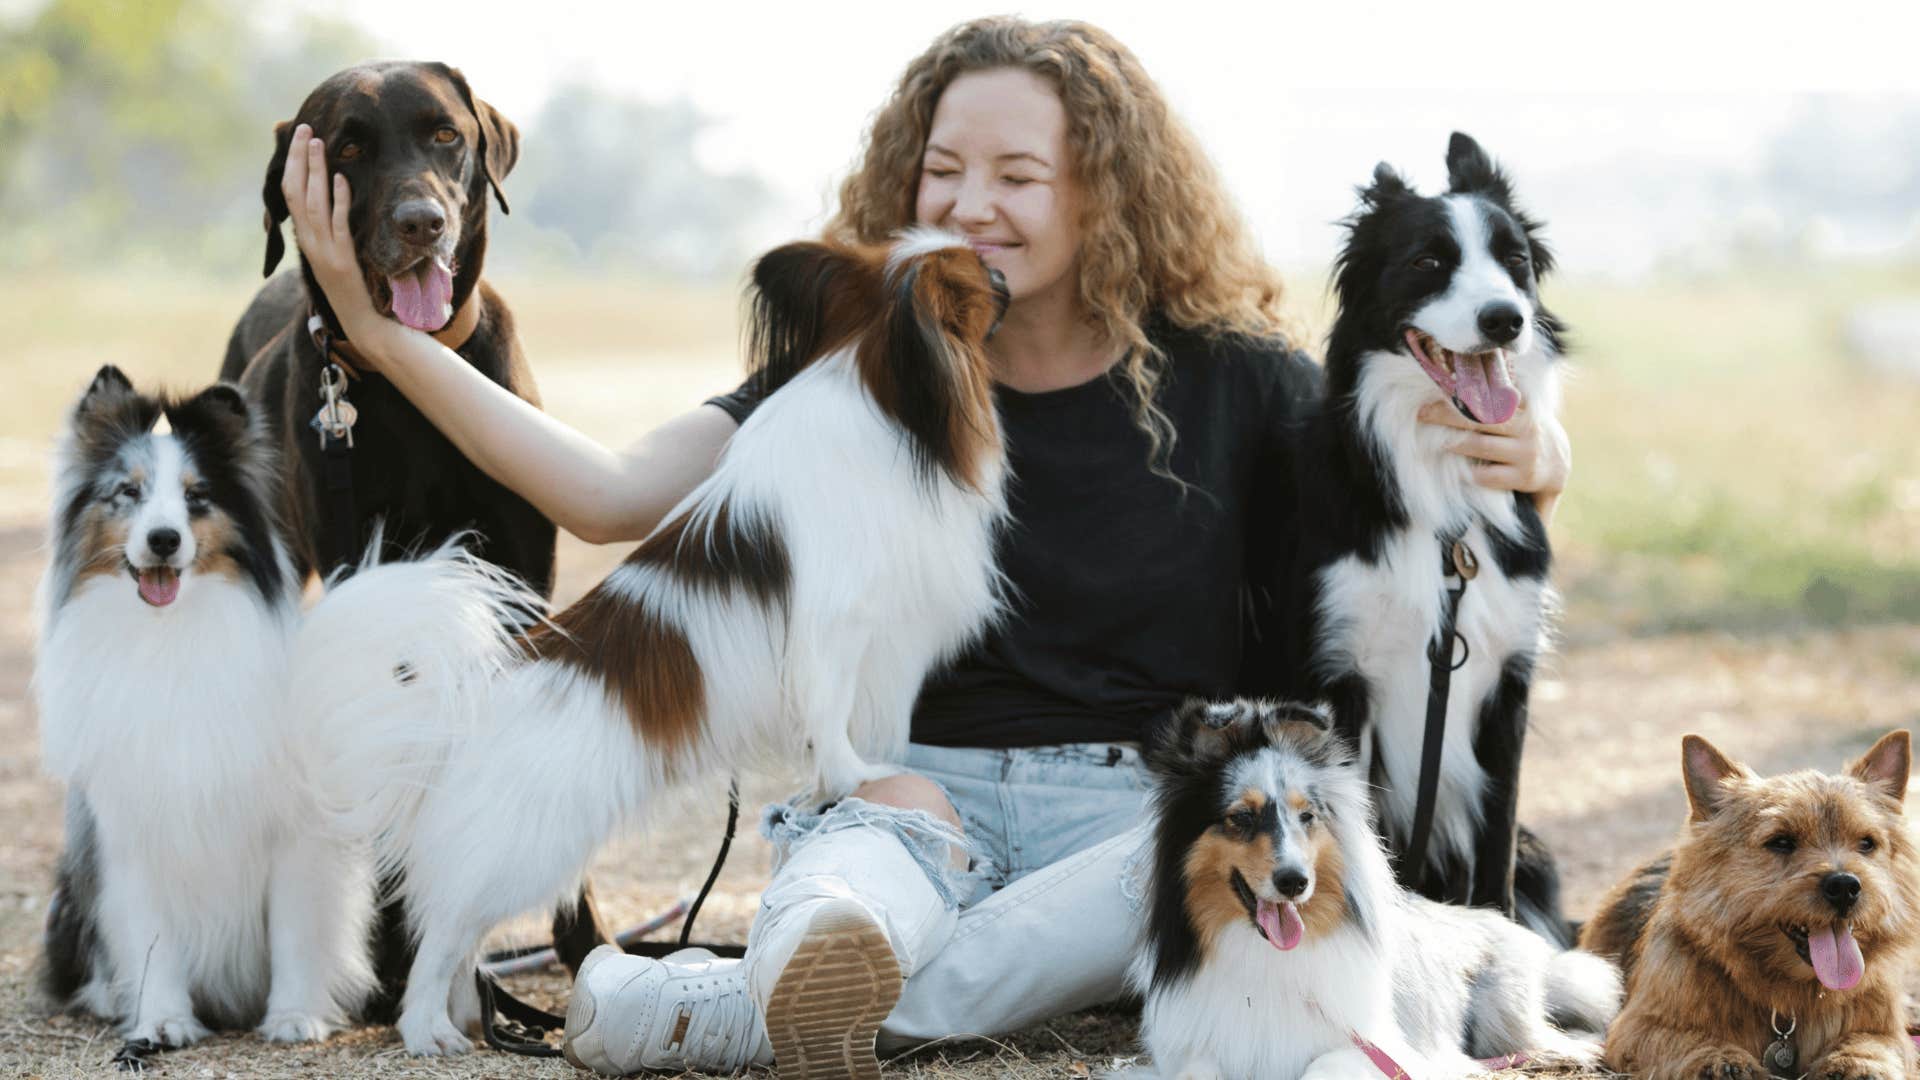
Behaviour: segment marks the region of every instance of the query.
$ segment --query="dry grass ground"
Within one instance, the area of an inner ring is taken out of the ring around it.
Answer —
[[[1920,474],[1913,388],[1858,384],[1802,356],[1799,377],[1778,345],[1717,359],[1692,336],[1662,336],[1651,319],[1682,327],[1676,308],[1745,312],[1763,338],[1820,341],[1822,308],[1790,312],[1791,288],[1735,295],[1709,287],[1695,295],[1586,291],[1565,305],[1587,343],[1586,375],[1570,390],[1569,416],[1582,464],[1560,524],[1567,642],[1537,684],[1522,813],[1560,852],[1572,911],[1584,914],[1611,881],[1670,839],[1684,811],[1675,767],[1679,733],[1697,730],[1764,770],[1835,765],[1886,729],[1920,722],[1920,630],[1880,588],[1899,590],[1920,548],[1920,497],[1901,486]],[[9,328],[0,406],[0,942],[0,1076],[98,1076],[118,1041],[97,1022],[52,1015],[31,982],[59,834],[59,786],[41,776],[30,704],[31,592],[41,566],[46,447],[67,402],[100,362],[117,362],[139,381],[192,385],[216,368],[228,324],[245,302],[247,286],[89,280],[8,283],[0,291],[0,325]],[[731,384],[733,298],[724,292],[507,280],[551,412],[615,443]],[[272,1048],[249,1036],[226,1036],[155,1061],[159,1075],[183,1077],[565,1077],[571,1067],[483,1053],[447,1062],[408,1059],[388,1029],[360,1029],[314,1047]],[[619,925],[637,922],[699,885],[723,820],[723,783],[689,793],[646,834],[622,839],[598,859],[593,872],[605,912]],[[888,1075],[951,1078],[1085,1076],[1133,1053],[1134,1020],[1122,1009],[1071,1016],[998,1042],[952,1042],[893,1062]],[[1820,545],[1845,549],[1851,566],[1882,569],[1847,579],[1856,617],[1820,628],[1789,594],[1769,602],[1767,575]],[[703,936],[742,941],[767,869],[763,842],[744,834],[699,927]],[[1843,475],[1822,474],[1816,436],[1787,422],[1798,391],[1851,419]],[[577,596],[622,554],[563,540],[560,600]],[[1677,499],[1689,541],[1675,541],[1649,511],[1648,484]],[[558,1003],[565,982],[553,976],[525,978],[520,988]],[[501,943],[538,937],[539,918],[504,928]],[[749,784],[750,804],[778,792],[773,782]],[[1839,507],[1790,518],[1785,506]],[[1660,633],[1664,627],[1739,626]]]

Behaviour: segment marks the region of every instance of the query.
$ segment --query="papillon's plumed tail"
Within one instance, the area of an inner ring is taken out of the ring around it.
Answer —
[[[521,657],[517,628],[539,617],[545,605],[518,578],[451,543],[415,561],[379,563],[370,554],[353,575],[336,582],[305,620],[296,637],[290,679],[290,707],[300,712],[296,730],[305,731],[303,774],[325,815],[340,834],[374,840],[382,863],[395,864],[404,854],[394,849],[409,832],[407,824],[423,795],[437,784],[439,768],[452,746],[484,725],[499,675]]]

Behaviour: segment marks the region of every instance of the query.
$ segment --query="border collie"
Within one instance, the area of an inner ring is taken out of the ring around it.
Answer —
[[[1374,827],[1365,774],[1323,710],[1290,704],[1246,700],[1217,704],[1189,701],[1150,745],[1146,759],[1156,782],[1149,917],[1133,980],[1144,996],[1143,1038],[1160,1076],[1185,1080],[1387,1080],[1397,1069],[1424,1080],[1464,1075],[1481,1068],[1474,1058],[1539,1054],[1586,1063],[1597,1061],[1599,1042],[1570,1036],[1563,1028],[1600,1032],[1618,1009],[1621,983],[1613,965],[1588,953],[1562,951],[1496,913],[1432,902],[1397,887]]]
[[[42,579],[35,687],[45,768],[68,784],[67,835],[47,930],[44,982],[53,998],[121,1023],[126,1038],[178,1048],[221,1028],[255,1025],[271,1041],[317,1040],[340,1026],[372,985],[365,942],[373,888],[368,865],[330,834],[287,770],[297,736],[283,706],[289,645],[299,617],[299,586],[273,515],[275,459],[238,390],[219,384],[185,400],[141,395],[115,366],[105,366],[75,408],[58,455],[50,566]]]
[[[1429,897],[1502,909],[1567,946],[1572,932],[1559,908],[1557,878],[1544,847],[1516,824],[1518,782],[1529,686],[1552,608],[1547,534],[1531,497],[1477,485],[1468,459],[1449,450],[1461,433],[1416,420],[1422,406],[1449,403],[1483,425],[1509,422],[1523,406],[1543,425],[1556,424],[1561,323],[1541,305],[1536,284],[1554,265],[1536,221],[1514,205],[1510,182],[1474,140],[1456,132],[1448,149],[1449,189],[1440,196],[1421,196],[1384,162],[1362,192],[1334,278],[1340,309],[1329,339],[1324,404],[1307,423],[1296,462],[1305,522],[1295,571],[1297,640],[1307,643],[1305,697],[1325,698],[1382,795],[1381,814],[1401,882]],[[1425,866],[1406,866],[1421,767],[1431,674],[1430,649],[1443,650],[1454,660],[1435,808]],[[1450,583],[1447,552],[1457,543],[1478,566],[1458,604],[1457,640],[1439,641]]]
[[[915,230],[887,247],[793,244],[764,256],[754,269],[753,348],[757,376],[772,393],[733,436],[715,469],[600,586],[522,639],[502,638],[503,614],[537,601],[473,560],[446,552],[418,563],[370,567],[338,586],[313,612],[300,639],[293,691],[321,733],[313,779],[345,830],[376,839],[388,868],[404,870],[404,898],[419,944],[397,1027],[414,1054],[460,1053],[477,1012],[472,971],[481,937],[500,920],[571,894],[593,852],[673,783],[754,764],[807,771],[824,799],[843,796],[865,781],[894,773],[906,744],[910,711],[925,674],[976,636],[1003,607],[992,542],[1005,513],[1005,464],[985,342],[1005,308],[1005,285],[955,236]]]

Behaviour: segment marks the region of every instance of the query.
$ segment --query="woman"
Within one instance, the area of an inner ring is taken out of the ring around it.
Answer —
[[[831,232],[875,243],[915,221],[958,231],[1006,278],[1012,302],[992,345],[1013,475],[1013,522],[999,556],[1019,601],[1015,616],[951,670],[930,680],[915,711],[908,773],[867,785],[839,805],[770,807],[766,824],[778,858],[741,963],[688,953],[660,962],[599,950],[577,979],[567,1049],[578,1062],[612,1074],[644,1067],[727,1070],[777,1057],[783,1077],[876,1076],[874,1032],[899,1045],[954,1034],[995,1034],[1118,996],[1134,936],[1126,867],[1145,800],[1136,747],[1144,731],[1187,695],[1226,696],[1236,691],[1248,562],[1288,537],[1286,427],[1318,392],[1318,368],[1278,338],[1279,281],[1261,259],[1204,156],[1129,51],[1089,25],[995,18],[959,25],[914,61],[874,123],[861,167],[845,182]],[[326,185],[320,146],[298,136],[284,185],[303,247],[349,336],[475,463],[580,537],[602,543],[642,538],[706,473],[756,399],[746,387],[660,426],[624,453],[611,452],[490,383],[447,349],[373,312],[347,236],[345,180]],[[1471,449],[1486,485],[1534,493],[1546,514],[1568,474],[1565,437],[1521,414],[1506,426],[1477,427],[1442,409],[1426,420],[1481,433]]]

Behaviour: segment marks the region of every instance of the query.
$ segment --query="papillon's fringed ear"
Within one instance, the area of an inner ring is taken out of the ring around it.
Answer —
[[[262,193],[265,207],[264,219],[266,242],[263,276],[271,276],[284,256],[285,246],[281,224],[290,214],[281,189],[281,182],[290,148],[291,136],[295,125],[293,121],[282,121],[275,126],[275,149],[267,169]]]
[[[761,257],[753,266],[748,293],[747,329],[750,376],[764,393],[773,393],[811,362],[851,341],[881,303],[880,273],[872,262],[851,251],[819,242],[796,242],[776,249]]]
[[[888,309],[881,336],[863,348],[862,363],[877,404],[907,431],[914,460],[923,481],[930,481],[943,472],[959,486],[979,491],[978,458],[981,449],[998,438],[992,400],[992,381],[984,346],[999,317],[1000,305],[990,273],[970,249],[952,246],[909,254],[890,270]]]

